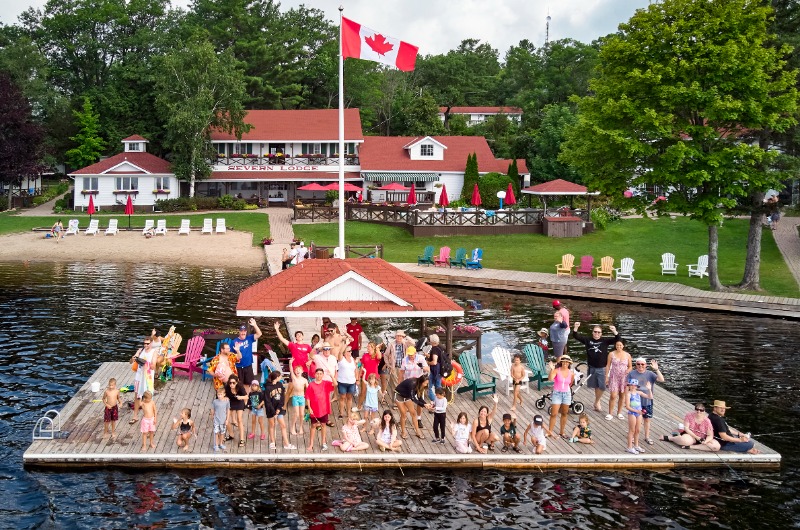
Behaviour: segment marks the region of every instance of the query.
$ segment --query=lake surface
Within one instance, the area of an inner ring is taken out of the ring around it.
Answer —
[[[562,299],[577,321],[617,325],[632,354],[658,358],[667,381],[664,386],[689,401],[723,399],[731,406],[729,421],[782,453],[784,461],[781,471],[692,470],[665,472],[522,472],[416,471],[280,473],[266,471],[132,472],[105,470],[81,472],[25,471],[21,455],[28,446],[34,421],[48,408],[61,408],[102,362],[127,360],[152,326],[164,331],[173,323],[187,339],[194,328],[230,328],[238,323],[234,309],[239,290],[258,278],[231,271],[146,265],[77,263],[71,264],[0,264],[0,482],[0,528],[537,528],[609,528],[784,527],[800,525],[800,461],[794,452],[800,428],[799,324],[782,320]],[[497,344],[519,347],[550,321],[551,298],[456,290],[446,292],[467,308],[466,322],[484,329],[484,356]],[[390,326],[411,326],[398,320]]]

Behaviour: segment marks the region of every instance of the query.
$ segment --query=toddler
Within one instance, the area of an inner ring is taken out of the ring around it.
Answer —
[[[184,452],[188,452],[188,442],[192,435],[196,433],[194,421],[191,418],[191,409],[185,407],[181,412],[181,417],[180,421],[174,418],[172,429],[178,429],[178,434],[176,440],[176,445],[183,448]]]
[[[434,438],[432,443],[436,443],[445,444],[446,411],[448,402],[445,396],[444,388],[438,387],[435,389],[434,410],[434,417],[433,424]]]
[[[146,450],[149,442],[149,447],[155,449],[154,438],[155,429],[157,418],[157,409],[152,397],[151,391],[145,391],[142,397],[141,409],[143,412],[143,417],[140,423],[140,430],[142,434],[142,451]]]
[[[370,424],[371,428],[369,434],[373,434],[375,430],[375,423],[372,421],[376,419],[376,415],[378,411],[379,397],[383,398],[383,394],[379,385],[377,376],[375,373],[371,373],[367,378],[367,383],[365,393],[365,398],[363,407],[366,419]]]
[[[533,423],[527,427],[523,435],[523,444],[526,442],[529,431],[531,434],[531,442],[534,448],[535,454],[542,454],[546,449],[546,436],[542,416],[537,414],[533,419]]]
[[[515,354],[513,360],[510,374],[512,379],[514,395],[511,410],[513,413],[516,409],[517,402],[522,406],[522,400],[520,392],[520,387],[528,378],[524,365],[522,363],[522,358],[520,354]]]
[[[584,413],[579,416],[579,425],[574,428],[571,439],[570,441],[574,443],[593,444],[594,442],[591,437],[592,433],[589,424],[590,421],[588,416]]]

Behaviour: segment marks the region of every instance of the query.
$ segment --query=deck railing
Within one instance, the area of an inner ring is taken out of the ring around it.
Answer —
[[[338,166],[339,162],[339,156],[315,155],[309,155],[287,156],[247,154],[242,154],[237,156],[219,156],[209,162],[213,165],[222,165],[226,166],[239,165],[255,166],[266,165],[305,166]],[[359,158],[357,155],[345,155],[344,162],[346,166],[360,165]]]

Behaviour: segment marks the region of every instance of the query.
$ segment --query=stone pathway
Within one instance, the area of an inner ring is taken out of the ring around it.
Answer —
[[[778,247],[781,252],[788,267],[792,273],[799,287],[800,287],[800,239],[797,228],[800,223],[800,217],[783,217],[779,222],[777,229],[773,233],[774,237]]]
[[[289,208],[279,208],[271,207],[265,210],[269,218],[270,228],[270,236],[273,240],[273,243],[264,247],[270,275],[273,275],[281,271],[281,262],[282,250],[287,247],[294,240],[294,234],[292,226],[292,222],[293,210]]]

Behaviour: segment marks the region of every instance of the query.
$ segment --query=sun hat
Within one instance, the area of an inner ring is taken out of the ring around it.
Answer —
[[[725,401],[715,400],[712,407],[717,408],[728,409],[732,407],[726,407],[726,403]]]
[[[543,424],[543,417],[540,415],[535,415],[533,420],[534,424],[540,425]]]
[[[628,385],[639,386],[639,381],[636,379],[632,379],[629,379],[627,383]]]
[[[561,304],[559,300],[553,300],[552,305],[555,308],[557,308],[561,306]]]
[[[546,328],[542,328],[536,333],[540,336],[547,336],[548,334],[548,329]]]
[[[571,364],[573,363],[572,359],[567,355],[562,355],[558,360],[559,363],[563,362],[567,362]]]
[[[411,355],[416,354],[417,351],[415,347],[413,346],[411,346],[406,349],[406,353],[407,355]]]
[[[327,342],[323,342],[322,347],[322,349],[331,349],[331,347],[329,343]]]

